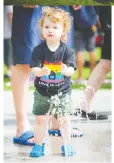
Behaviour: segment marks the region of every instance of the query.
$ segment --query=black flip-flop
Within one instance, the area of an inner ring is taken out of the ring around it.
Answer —
[[[80,114],[81,112],[81,117],[85,118],[89,118],[91,120],[103,120],[108,119],[108,115],[105,115],[97,113],[94,111],[90,113],[86,113],[85,111],[79,109],[75,109],[77,110],[75,114],[77,117],[79,112]]]

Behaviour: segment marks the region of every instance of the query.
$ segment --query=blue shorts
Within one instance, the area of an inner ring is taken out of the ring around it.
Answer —
[[[38,41],[39,38],[39,41],[40,43],[41,41],[40,37],[38,38],[38,36],[37,23],[40,16],[40,11],[39,13],[40,7],[32,9],[33,8],[25,8],[21,6],[14,6],[13,13],[12,30],[12,41],[13,59],[13,64],[30,64],[31,57],[33,49],[38,43]]]
[[[86,30],[80,31],[76,30],[75,35],[76,50],[76,52],[81,52],[87,50],[89,52],[96,50],[95,49],[95,43],[96,33],[92,33],[91,30]]]

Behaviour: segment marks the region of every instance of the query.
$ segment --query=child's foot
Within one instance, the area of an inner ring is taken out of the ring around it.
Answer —
[[[75,156],[76,154],[76,153],[72,146],[70,144],[68,145],[62,146],[61,148],[62,152],[62,156],[69,157],[71,156]]]
[[[72,128],[71,135],[71,137],[82,137],[83,136],[83,132],[82,132],[77,128]],[[49,131],[48,129],[48,134],[54,136],[61,136],[61,133],[59,129],[53,130],[55,129],[50,129]]]
[[[40,146],[42,145],[35,144],[34,148],[33,146],[31,153],[30,151],[30,157],[39,157],[44,156],[44,145]]]

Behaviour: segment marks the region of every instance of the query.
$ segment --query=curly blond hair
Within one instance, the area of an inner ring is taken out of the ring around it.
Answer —
[[[63,24],[63,33],[61,37],[61,41],[66,42],[68,37],[68,33],[71,27],[71,17],[69,13],[61,9],[53,7],[43,7],[42,10],[42,14],[43,14],[40,20],[39,21],[40,28],[42,29],[45,17],[47,17],[54,23],[62,22]],[[45,39],[43,36],[42,32],[41,35],[42,39]]]

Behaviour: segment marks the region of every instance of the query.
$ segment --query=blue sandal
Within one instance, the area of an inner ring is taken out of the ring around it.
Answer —
[[[13,143],[17,144],[22,145],[34,146],[36,144],[33,142],[29,142],[29,139],[34,137],[34,133],[30,130],[31,131],[28,131],[24,133],[19,137],[14,137],[13,139]]]
[[[70,145],[66,145],[61,147],[62,155],[63,156],[68,157],[77,155],[76,154],[76,153],[72,146],[69,144]]]
[[[44,145],[40,146],[42,145],[37,144],[36,143],[34,147],[33,147],[31,152],[30,153],[30,157],[39,157],[44,156]]]
[[[61,133],[59,129],[57,130],[48,130],[48,134],[54,136],[61,136]],[[83,133],[78,130],[80,129],[74,128],[73,129],[73,130],[77,130],[79,133],[78,134],[76,133],[71,134],[71,137],[82,137],[83,135]]]
[[[61,136],[61,133],[59,129],[57,130],[48,130],[48,134],[54,136]]]

